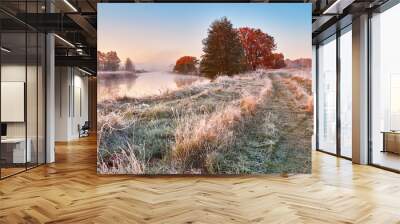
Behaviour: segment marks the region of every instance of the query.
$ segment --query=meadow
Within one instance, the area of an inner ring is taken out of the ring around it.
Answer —
[[[278,69],[276,70],[259,70],[233,76],[220,76],[209,82],[190,82],[177,89],[154,95],[137,97],[120,96],[98,101],[98,172],[105,174],[253,174],[280,173],[311,173],[311,140],[313,125],[313,102],[311,90],[311,77],[308,72],[292,69]]]

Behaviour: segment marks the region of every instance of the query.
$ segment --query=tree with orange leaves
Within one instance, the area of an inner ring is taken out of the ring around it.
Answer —
[[[173,70],[175,72],[185,74],[191,73],[195,73],[197,71],[197,67],[198,61],[196,57],[190,56],[183,56],[177,60]]]
[[[249,70],[255,70],[258,68],[270,68],[274,66],[273,63],[274,60],[273,55],[273,51],[277,48],[273,37],[264,32],[259,29],[252,28],[246,27],[242,27],[238,29],[238,34],[244,50],[247,65]]]
[[[284,55],[281,53],[273,53],[272,56],[272,65],[271,67],[275,69],[283,68],[286,67],[286,64],[284,60]]]

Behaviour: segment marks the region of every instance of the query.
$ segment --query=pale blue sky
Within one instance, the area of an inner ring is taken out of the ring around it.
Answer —
[[[311,4],[297,4],[291,3],[285,4],[265,3],[157,3],[98,3],[98,49],[102,51],[116,50],[121,59],[125,60],[126,57],[130,57],[138,67],[151,70],[167,70],[181,56],[188,55],[200,58],[202,51],[202,41],[207,35],[207,30],[213,21],[224,16],[230,20],[235,28],[247,26],[248,27],[258,28],[274,37],[277,44],[277,52],[282,52],[286,58],[294,59],[305,57],[311,58]]]

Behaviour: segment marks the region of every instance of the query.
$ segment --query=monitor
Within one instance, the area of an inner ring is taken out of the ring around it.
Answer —
[[[2,138],[3,136],[7,136],[7,124],[5,123],[1,123],[1,134]]]

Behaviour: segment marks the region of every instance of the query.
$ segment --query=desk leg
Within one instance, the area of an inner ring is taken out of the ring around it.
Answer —
[[[380,152],[386,152],[386,141],[387,137],[386,139],[386,135],[387,134],[383,133],[383,150]]]

